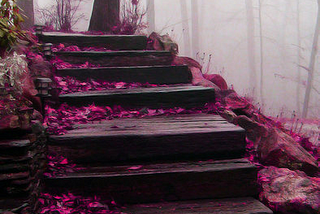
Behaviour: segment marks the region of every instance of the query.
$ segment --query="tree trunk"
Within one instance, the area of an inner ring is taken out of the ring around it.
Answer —
[[[255,49],[255,36],[254,38],[255,28],[253,10],[252,0],[246,0],[246,4],[247,22],[247,42],[248,56],[249,70],[250,72],[249,77],[251,92],[251,96],[255,98],[256,94],[257,86],[257,77],[256,70]]]
[[[111,32],[113,26],[116,26],[119,22],[120,1],[118,0],[95,0],[94,2],[92,14],[90,22],[89,31],[94,31]]]
[[[180,0],[181,16],[182,20],[183,34],[184,45],[185,51],[184,55],[191,57],[191,52],[190,48],[191,48],[190,40],[189,23],[187,7],[187,3],[186,0]]]
[[[192,19],[192,52],[193,58],[196,58],[197,54],[200,50],[199,39],[199,29],[198,12],[198,0],[193,0],[191,1]]]
[[[261,105],[261,109],[263,109],[264,105],[264,78],[264,49],[263,33],[262,22],[262,4],[263,0],[259,0],[259,18],[260,42],[260,95]]]
[[[320,30],[320,0],[318,0],[318,8],[317,19],[314,36],[313,41],[312,49],[311,53],[309,66],[308,69],[308,75],[307,86],[305,94],[303,109],[302,116],[304,118],[306,118],[308,114],[308,111],[311,94],[311,90],[313,85],[314,74],[314,70],[317,52],[317,48]]]
[[[301,71],[300,67],[301,61],[301,40],[300,23],[300,0],[297,0],[296,11],[297,15],[296,19],[297,25],[297,66],[297,87],[296,91],[297,109],[297,110],[300,116],[301,113],[300,95],[301,87]]]
[[[21,25],[23,29],[29,29],[33,27],[34,25],[34,15],[33,0],[17,0],[17,5],[23,10],[22,13],[28,17],[23,18],[25,19],[25,22]]]
[[[148,33],[150,34],[155,31],[155,9],[154,0],[147,0],[147,17],[148,29]]]

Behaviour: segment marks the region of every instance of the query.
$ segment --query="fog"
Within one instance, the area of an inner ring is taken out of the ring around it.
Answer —
[[[203,72],[214,73],[220,73],[233,88],[240,94],[250,98],[267,114],[274,116],[279,115],[289,117],[294,113],[301,116],[307,83],[308,71],[317,17],[318,7],[317,0],[175,0],[154,0],[154,11],[147,7],[147,0],[141,0],[141,5],[150,13],[144,18],[155,22],[149,24],[150,28],[145,30],[145,34],[155,31],[161,34],[169,34],[174,41],[178,43],[180,55],[193,57],[203,64]],[[319,117],[320,108],[319,63],[319,54],[315,59],[314,80],[309,107],[308,117],[312,118]],[[86,31],[89,24],[93,1],[87,0],[80,8],[79,13],[84,13],[85,17],[72,28],[77,31]],[[37,0],[35,3],[36,7],[44,8],[54,1]],[[36,19],[36,23],[41,21]]]

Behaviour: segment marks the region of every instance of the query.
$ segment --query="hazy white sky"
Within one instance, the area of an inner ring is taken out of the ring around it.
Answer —
[[[302,105],[305,88],[304,84],[306,80],[307,72],[301,67],[308,67],[317,12],[317,0],[262,0],[263,5],[259,7],[259,0],[252,0],[253,4],[254,41],[255,49],[253,54],[255,58],[255,67],[258,83],[262,67],[264,74],[264,87],[265,99],[264,108],[267,113],[276,115],[283,111],[289,116],[294,110],[298,113],[298,105]],[[233,86],[237,92],[243,95],[249,94],[252,89],[249,80],[248,44],[248,24],[246,6],[246,0],[197,0],[198,4],[199,34],[200,47],[197,59],[208,69],[210,73],[221,73],[226,79],[229,85]],[[184,36],[186,32],[183,28],[183,23],[188,23],[190,36],[192,35],[191,26],[191,2],[196,0],[186,0],[188,17],[186,21],[182,19],[180,0],[155,0],[155,6],[156,32],[167,33],[179,44],[180,55],[186,55]],[[80,31],[87,30],[92,8],[92,0],[86,0],[86,4],[82,8],[81,12],[85,13],[86,19],[78,23],[76,29]],[[319,94],[314,91],[311,101],[310,116],[320,116]],[[316,68],[316,87],[320,90],[319,62],[319,57],[317,57]],[[55,0],[37,0],[39,8],[51,3]],[[261,31],[260,30],[259,8],[261,8]],[[298,85],[298,72],[300,72],[301,81]],[[255,98],[256,102],[261,102],[258,94]],[[300,84],[300,94],[296,92]],[[144,6],[146,0],[141,0]],[[208,64],[210,53],[212,57]],[[259,52],[262,46],[264,51]],[[300,100],[297,102],[298,96]]]

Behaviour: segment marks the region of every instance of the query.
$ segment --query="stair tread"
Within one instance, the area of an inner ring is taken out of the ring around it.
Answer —
[[[215,161],[211,160],[203,161],[197,161],[179,162],[150,164],[136,165],[126,165],[122,166],[113,165],[115,166],[85,167],[79,166],[79,170],[75,172],[67,173],[65,175],[57,176],[50,179],[62,179],[85,178],[94,178],[111,177],[134,176],[157,175],[161,174],[188,173],[202,173],[216,171],[223,171],[248,168],[255,169],[257,168],[246,159],[242,158],[240,159],[223,160]]]
[[[74,77],[80,80],[95,79],[100,80],[104,80],[112,82],[121,82],[119,81],[128,82],[136,82],[158,84],[174,84],[191,83],[191,74],[187,66],[134,66],[128,67],[109,67],[87,68],[59,69],[56,70],[56,73],[60,76],[69,76]]]
[[[209,200],[182,201],[174,202],[165,202],[153,204],[142,204],[130,206],[123,209],[121,211],[127,214],[210,214],[272,214],[273,212],[259,201],[253,198],[247,197],[249,198],[233,198]]]
[[[147,44],[147,37],[138,35],[94,35],[75,33],[48,32],[43,32],[39,39],[43,42],[49,42],[55,44],[63,43],[69,45],[76,45],[82,47],[88,47],[92,46],[97,47],[105,47],[111,49],[117,50],[118,49],[123,50],[131,49],[138,50],[145,49]]]
[[[198,86],[184,85],[162,87],[139,88],[117,89],[113,89],[98,91],[79,92],[60,95],[59,98],[61,102],[65,102],[70,105],[79,106],[89,105],[93,103],[97,105],[119,105],[125,107],[133,107],[168,108],[172,108],[178,106],[187,108],[200,107],[209,102],[214,102],[215,98],[215,90],[212,88]]]
[[[216,158],[225,157],[243,157],[245,150],[245,132],[242,128],[229,123],[219,116],[210,114],[187,114],[183,115],[160,116],[139,118],[125,118],[109,120],[87,124],[78,124],[74,125],[73,130],[69,130],[66,134],[58,136],[53,135],[49,137],[49,150],[54,151],[78,163],[93,162],[125,161],[132,160],[191,158],[204,157]]]
[[[145,87],[137,88],[117,89],[110,89],[98,91],[93,91],[79,92],[64,94],[63,94],[58,97],[77,97],[84,96],[88,97],[97,96],[102,96],[118,94],[131,94],[152,93],[168,93],[172,92],[193,91],[215,91],[213,90],[215,89],[201,86],[193,86],[190,84],[186,85],[175,85],[171,86],[155,87],[143,88]]]
[[[157,164],[131,165],[95,167],[86,167],[78,171],[59,176],[49,177],[44,180],[48,191],[51,192],[62,192],[69,191],[86,196],[94,194],[98,196],[104,200],[112,198],[119,203],[147,203],[163,201],[189,200],[214,198],[237,197],[245,197],[257,195],[256,175],[257,177],[257,168],[247,160],[243,159],[234,159],[236,160],[214,161],[201,161],[176,162]]]
[[[101,66],[113,67],[120,66],[142,66],[165,65],[171,65],[174,57],[171,53],[167,51],[139,50],[127,50],[123,51],[64,51],[60,51],[53,53],[56,55],[62,60],[66,62],[73,64],[82,64],[85,62]]]
[[[87,37],[91,38],[96,37],[104,37],[108,38],[112,37],[123,38],[131,38],[142,37],[146,38],[146,36],[136,35],[112,35],[104,34],[100,35],[90,34],[74,33],[60,32],[45,32],[41,33],[45,36],[49,36],[64,37],[83,37],[87,38]]]
[[[225,132],[244,132],[244,129],[228,122],[219,115],[207,114],[186,114],[184,115],[161,116],[138,118],[127,118],[108,120],[87,124],[78,124],[74,125],[73,130],[69,130],[66,134],[59,136],[51,136],[50,139],[61,139],[73,137],[77,137],[81,138],[86,137],[102,136],[131,135],[135,136],[139,135],[143,136],[158,135],[168,135],[198,133]]]
[[[30,140],[22,139],[24,140],[18,139],[19,140],[14,139],[16,140],[1,140],[0,143],[0,148],[1,150],[4,149],[22,148],[28,147],[32,145],[31,144]]]
[[[60,55],[69,55],[82,57],[86,57],[95,56],[93,57],[102,56],[136,56],[155,55],[161,56],[166,55],[172,55],[171,52],[167,51],[163,51],[145,50],[123,50],[119,51],[61,51],[55,52],[55,54]]]

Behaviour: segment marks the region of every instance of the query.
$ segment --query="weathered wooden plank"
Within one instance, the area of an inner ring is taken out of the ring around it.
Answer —
[[[109,67],[124,66],[143,66],[166,65],[171,65],[173,60],[173,56],[170,52],[166,51],[118,51],[102,52],[84,51],[79,52],[55,52],[56,55],[61,59],[67,62],[74,64],[83,64],[84,62],[88,62],[92,64]]]
[[[158,108],[172,108],[177,106],[187,108],[200,107],[209,102],[214,102],[215,98],[215,89],[198,86],[171,86],[169,87],[138,88],[132,89],[114,89],[101,91],[83,92],[60,95],[59,98],[62,103],[66,102],[70,105],[77,106],[91,105],[93,102],[96,105],[107,105],[109,106],[120,105],[124,107],[137,108],[143,107]]]
[[[128,207],[122,209],[121,211],[128,214],[196,214],[194,213],[211,214],[272,214],[273,212],[259,201],[253,198],[229,198],[227,199],[205,200],[189,201],[169,202],[165,202],[154,204],[146,204],[132,205]]]
[[[63,33],[51,32],[45,32],[39,36],[40,41],[44,43],[49,43],[58,44],[62,43],[68,46],[72,45],[76,45],[80,47],[104,47],[111,50],[142,50],[146,48],[147,40],[147,36],[125,35],[96,35],[74,34]]]
[[[0,155],[3,157],[10,157],[28,156],[28,153],[32,144],[30,141],[30,140],[25,139],[21,140],[17,140],[16,139],[12,140],[1,140],[0,143]]]
[[[69,76],[74,77],[79,80],[83,80],[92,79],[108,81],[113,82],[134,82],[158,84],[182,84],[191,83],[191,79],[192,77],[190,72],[186,66],[137,66],[133,67],[113,67],[95,68],[81,69],[83,68],[67,69],[59,69],[55,72],[60,76]]]
[[[101,124],[97,123],[91,124],[75,125],[73,130],[62,136],[49,136],[49,150],[62,155],[73,161],[80,163],[107,162],[137,160],[149,159],[153,160],[160,159],[170,159],[187,158],[208,157],[214,159],[225,157],[241,157],[245,151],[245,131],[241,128],[227,122],[217,115],[193,114],[182,116],[168,116],[145,118],[138,118],[118,119],[103,121]]]
[[[86,169],[82,171],[54,178],[47,178],[45,181],[48,191],[53,191],[64,192],[67,190],[83,195],[97,195],[104,199],[108,199],[112,198],[116,201],[122,203],[141,203],[156,202],[162,200],[170,201],[175,200],[188,200],[208,198],[243,197],[256,195],[256,167],[243,159],[236,160],[218,161],[211,161],[176,163],[156,164],[137,166],[116,166]]]

